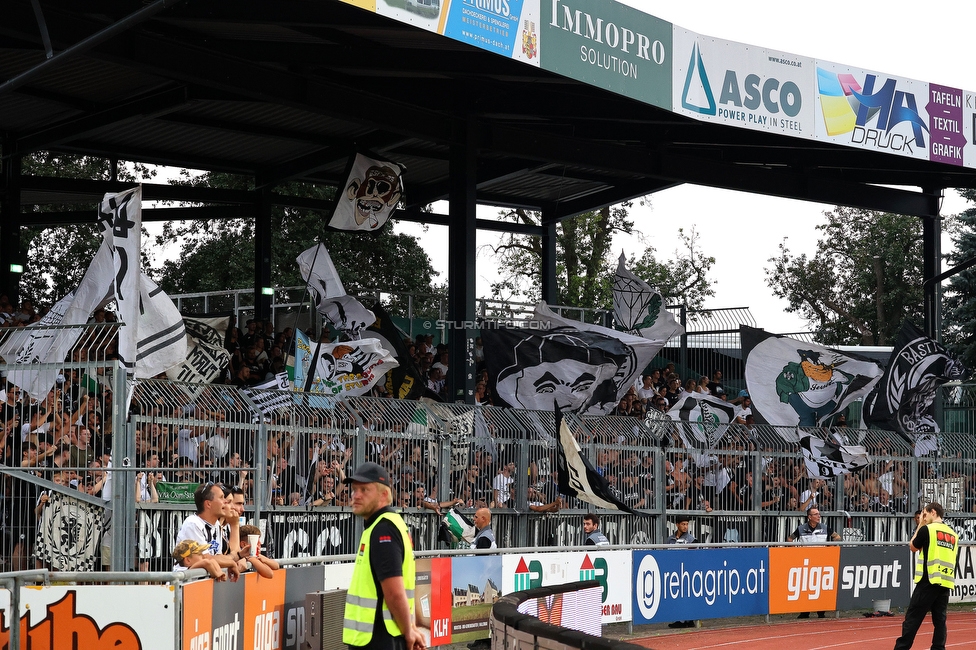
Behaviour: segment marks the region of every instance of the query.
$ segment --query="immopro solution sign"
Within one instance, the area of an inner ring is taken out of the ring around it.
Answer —
[[[634,552],[633,561],[633,621],[637,624],[680,620],[718,618],[767,614],[768,610],[769,567],[769,551],[765,549],[722,549],[721,553],[714,550],[668,549],[651,551]]]
[[[541,0],[540,31],[541,68],[669,110],[672,105],[671,63],[672,24],[627,6],[607,0]]]

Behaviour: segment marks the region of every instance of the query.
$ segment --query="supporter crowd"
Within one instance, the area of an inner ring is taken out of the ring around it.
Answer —
[[[365,434],[366,459],[386,466],[394,477],[395,506],[442,513],[448,507],[510,509],[524,507],[533,512],[552,513],[582,505],[558,493],[554,445],[542,441],[513,439],[503,425],[488,383],[480,337],[474,349],[479,372],[475,400],[481,407],[473,428],[485,431],[458,441],[447,465],[439,455],[441,450],[417,424],[410,409],[386,397],[381,381],[353,410],[337,402],[333,408],[270,414],[265,466],[258,468],[250,412],[219,386],[254,387],[284,371],[293,333],[290,327],[277,331],[272,322],[249,321],[241,330],[232,323],[224,341],[231,358],[219,382],[194,394],[174,389],[168,392],[150,383],[136,391],[129,408],[141,421],[136,431],[136,502],[159,501],[162,484],[217,482],[243,493],[246,503],[253,503],[256,472],[268,478],[269,507],[348,507],[351,494],[342,481],[350,471],[356,437]],[[659,420],[687,394],[705,393],[734,405],[734,420],[713,449],[696,449],[675,425],[669,423],[661,440],[635,439],[625,432],[638,426],[593,431],[593,463],[618,498],[634,509],[655,507],[655,487],[660,484],[666,509],[711,512],[755,511],[800,512],[814,506],[825,509],[888,514],[912,513],[918,504],[909,489],[907,461],[889,458],[885,449],[873,449],[880,459],[865,471],[837,479],[810,479],[800,455],[775,452],[758,437],[748,392],[727,389],[720,370],[683,379],[671,364],[652,370],[620,400],[612,416]],[[43,401],[30,400],[20,388],[8,383],[0,396],[0,461],[106,502],[112,495],[113,394],[104,370],[66,369],[54,389]],[[30,548],[49,493],[33,483],[4,474],[2,519],[7,556],[13,568],[29,568]],[[434,345],[432,336],[422,334],[403,344],[431,391],[442,396],[450,362],[445,348]],[[16,311],[0,297],[0,315],[8,327],[25,325],[41,318],[28,300]],[[948,470],[927,462],[924,476],[956,475],[968,496],[976,486],[976,479],[962,462]],[[93,347],[78,347],[71,355],[76,362],[111,360],[116,354],[111,338]],[[664,451],[664,476],[656,481],[655,454]],[[98,312],[92,322],[112,322],[111,313]],[[976,499],[966,497],[966,510],[976,510]],[[436,468],[451,467],[446,476]]]

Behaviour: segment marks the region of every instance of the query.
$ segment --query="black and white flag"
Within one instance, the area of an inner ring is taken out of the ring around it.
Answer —
[[[59,301],[39,322],[24,328],[19,328],[8,337],[0,348],[0,354],[7,363],[13,366],[8,369],[7,380],[26,391],[33,399],[44,400],[55,384],[61,369],[53,366],[38,368],[33,364],[51,364],[62,363],[83,332],[90,316],[96,309],[106,304],[113,297],[113,252],[108,241],[104,239],[77,288]]]
[[[118,355],[121,362],[131,376],[135,371],[138,353],[141,291],[141,221],[142,187],[138,186],[124,192],[105,194],[99,205],[99,224],[104,239],[112,249],[114,273],[111,285],[119,314],[124,324],[119,333]]]
[[[820,426],[834,415],[843,411],[850,403],[867,395],[881,378],[882,370],[877,363],[859,355],[769,333],[757,328],[740,326],[740,335],[745,368],[746,385],[753,404],[753,412],[758,423],[784,427],[796,426],[809,427]]]
[[[281,408],[290,406],[293,402],[292,397],[292,386],[287,372],[282,372],[275,375],[273,379],[252,388],[245,388],[241,390],[265,416]]]
[[[559,493],[572,496],[601,508],[625,511],[634,514],[640,514],[621,501],[613,492],[607,479],[598,473],[590,461],[584,456],[559,408],[555,412],[555,421],[558,434],[557,457],[557,479]]]
[[[54,571],[93,571],[96,555],[100,549],[99,539],[102,534],[102,508],[71,498],[56,492],[52,492],[38,522],[35,546],[35,554],[38,559],[49,564]]]
[[[394,162],[379,160],[358,153],[350,160],[349,169],[344,186],[345,190],[338,193],[334,210],[328,222],[329,227],[337,230],[352,231],[378,232],[386,223],[396,208],[403,194],[402,165]]]
[[[375,315],[376,321],[362,332],[363,339],[373,338],[378,340],[383,348],[391,353],[398,365],[386,373],[384,383],[387,394],[395,398],[416,400],[425,394],[426,382],[410,356],[404,342],[405,334],[401,332],[385,309],[378,303],[371,308]]]
[[[182,363],[165,371],[169,380],[201,384],[208,384],[216,381],[228,366],[231,354],[224,346],[226,332],[230,323],[230,316],[201,315],[183,317],[186,333],[186,343],[187,347],[186,360]]]
[[[636,334],[646,338],[667,341],[684,333],[684,328],[678,323],[667,309],[662,295],[628,269],[625,264],[626,260],[625,255],[621,253],[614,279],[613,292],[613,306],[615,322],[618,329]]]
[[[883,377],[876,387],[865,399],[863,411],[863,421],[869,426],[896,432],[917,447],[921,437],[939,433],[940,428],[934,416],[934,403],[938,387],[950,381],[962,379],[966,374],[966,370],[960,362],[951,357],[942,345],[928,337],[910,322],[906,320],[902,325]]]
[[[142,274],[140,291],[139,324],[135,376],[140,379],[153,377],[183,363],[187,357],[187,340],[185,323],[173,300],[146,275]]]
[[[540,303],[524,328],[482,327],[486,364],[490,378],[495,381],[495,394],[509,406],[522,409],[549,411],[556,408],[569,412],[603,416],[612,410],[665,343],[601,327],[563,318],[550,310],[545,303]]]
[[[809,434],[801,434],[799,441],[805,464],[810,477],[828,477],[856,472],[869,465],[872,460],[863,446],[849,446],[841,445],[832,440],[824,440]]]
[[[318,312],[324,317],[337,329],[345,333],[353,340],[358,340],[363,330],[373,324],[376,319],[375,315],[352,296],[347,295],[337,271],[325,246],[320,243],[302,252],[296,259],[303,277],[306,281]]]
[[[735,418],[735,406],[709,394],[694,392],[690,393],[681,393],[676,403],[667,413],[678,425],[678,433],[687,448],[695,448],[704,445],[708,448],[714,448],[726,433],[729,425]]]

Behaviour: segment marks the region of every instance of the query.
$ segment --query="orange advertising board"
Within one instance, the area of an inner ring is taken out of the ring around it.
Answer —
[[[183,650],[189,650],[201,647],[209,647],[212,629],[212,616],[214,581],[207,579],[183,584],[182,589],[183,611],[183,625],[182,646]]]
[[[769,549],[769,614],[799,612],[828,611],[836,610],[840,554],[840,547],[799,546]]]
[[[273,648],[279,646],[285,619],[285,602],[286,570],[277,570],[271,579],[261,577],[255,573],[246,573],[240,578],[244,581],[243,648]]]

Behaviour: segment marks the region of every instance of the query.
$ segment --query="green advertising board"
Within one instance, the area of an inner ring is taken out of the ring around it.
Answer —
[[[628,6],[605,0],[541,0],[540,41],[540,64],[543,69],[627,96],[672,111],[672,24]]]

